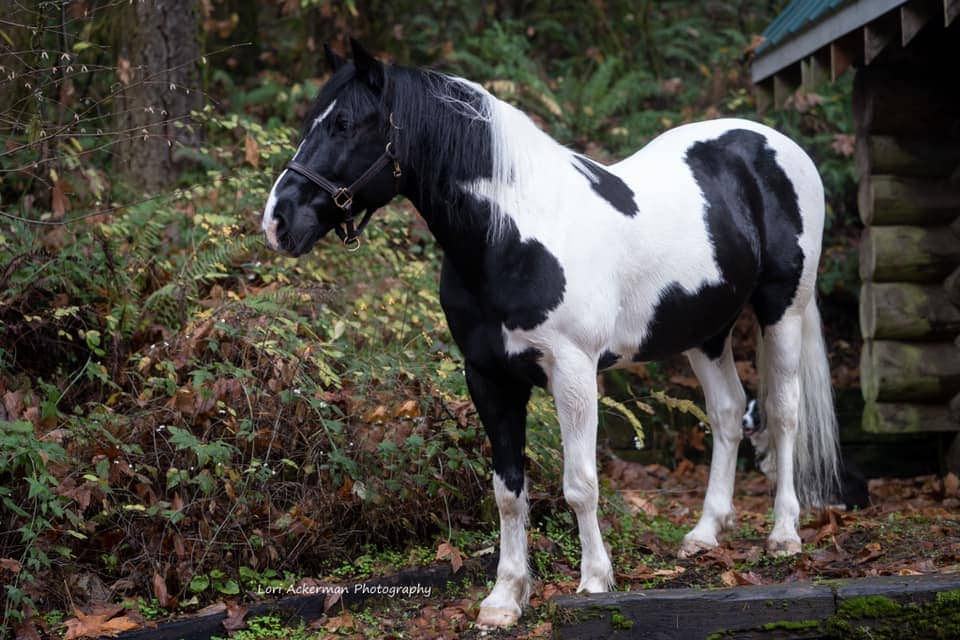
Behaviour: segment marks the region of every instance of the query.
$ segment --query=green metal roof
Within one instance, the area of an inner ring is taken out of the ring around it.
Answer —
[[[853,0],[793,0],[784,11],[780,13],[761,35],[766,39],[757,49],[758,53],[780,42],[805,29],[823,17],[845,4],[849,4]]]

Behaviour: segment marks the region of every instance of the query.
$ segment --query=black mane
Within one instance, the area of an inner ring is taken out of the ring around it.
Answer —
[[[401,161],[412,167],[419,184],[415,185],[414,196],[423,204],[434,207],[457,205],[464,196],[461,184],[483,178],[491,178],[493,173],[491,118],[487,95],[459,79],[431,71],[394,67],[388,69],[386,99],[392,105],[395,121],[402,129],[394,133],[395,144]]]
[[[352,62],[348,62],[331,76],[320,92],[304,124],[302,135],[307,136],[313,121],[335,99],[352,111],[367,109],[373,106],[380,110],[385,123],[392,111],[394,121],[399,128],[388,133],[401,164],[408,167],[416,183],[409,185],[410,196],[417,200],[416,204],[433,208],[457,207],[464,195],[460,185],[482,178],[492,178],[492,139],[488,95],[464,81],[438,72],[395,66],[384,66],[386,85],[378,98],[366,84],[358,80],[356,69]]]

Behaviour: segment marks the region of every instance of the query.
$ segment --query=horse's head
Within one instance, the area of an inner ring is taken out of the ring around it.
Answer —
[[[328,61],[333,74],[320,93],[311,115],[305,125],[302,140],[293,158],[272,187],[265,209],[262,224],[268,247],[296,256],[306,253],[321,238],[333,228],[348,246],[357,246],[360,231],[369,219],[366,215],[357,228],[353,217],[365,211],[370,212],[386,203],[397,193],[400,168],[393,154],[391,137],[397,131],[384,97],[386,78],[385,67],[353,41],[353,62],[347,61],[325,46]]]

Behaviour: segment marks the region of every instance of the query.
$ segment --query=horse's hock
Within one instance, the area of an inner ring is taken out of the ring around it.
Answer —
[[[860,367],[863,403],[862,429],[870,434],[960,432],[960,85],[954,81],[960,51],[960,3],[956,0],[862,0],[837,4],[800,0],[769,26],[751,69],[760,102],[782,107],[797,90],[815,92],[823,82],[834,80],[849,68],[855,69],[853,101],[859,215],[865,227],[860,242],[859,274],[862,282],[859,315],[863,345]],[[956,437],[947,463],[960,470],[960,437]]]

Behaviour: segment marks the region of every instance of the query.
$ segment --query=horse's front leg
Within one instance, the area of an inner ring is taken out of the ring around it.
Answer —
[[[603,543],[597,518],[598,496],[598,481],[596,457],[597,427],[598,422],[597,401],[596,362],[577,350],[571,349],[565,353],[557,353],[556,362],[551,373],[550,389],[556,403],[564,450],[563,490],[565,498],[577,517],[581,547],[581,580],[578,590],[591,593],[606,592],[614,586],[614,578],[611,563]]]
[[[530,395],[531,385],[512,377],[506,372],[482,370],[468,362],[466,368],[466,378],[471,396],[491,443],[494,472],[494,491],[500,519],[500,553],[496,582],[492,592],[481,602],[477,625],[486,628],[509,626],[517,622],[530,594],[526,527],[528,507],[523,465],[527,403]]]

